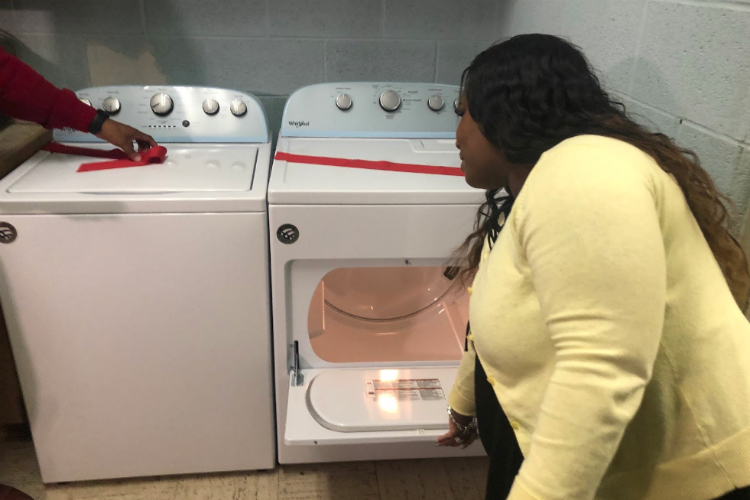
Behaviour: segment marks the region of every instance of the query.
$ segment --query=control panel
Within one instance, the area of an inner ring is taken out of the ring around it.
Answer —
[[[426,138],[454,138],[458,120],[455,109],[459,95],[459,87],[450,85],[411,83],[382,83],[353,82],[349,83],[328,83],[309,86],[298,90],[289,99],[285,109],[280,135],[284,137],[383,137]]]
[[[81,90],[75,93],[83,103],[105,111],[114,119],[134,127],[152,136],[158,143],[264,143],[269,141],[269,132],[264,112],[258,100],[252,95],[232,90],[204,87],[160,86],[108,86]],[[70,130],[56,130],[53,138],[59,142],[92,142],[98,140],[92,135]]]

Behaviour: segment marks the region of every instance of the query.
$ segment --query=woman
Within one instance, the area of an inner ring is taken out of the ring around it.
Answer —
[[[750,499],[750,327],[741,310],[747,305],[750,277],[744,254],[727,228],[729,222],[723,198],[691,152],[680,149],[664,135],[649,133],[628,118],[622,107],[604,92],[582,54],[565,40],[545,35],[521,35],[494,46],[477,56],[463,76],[457,140],[468,185],[488,190],[487,202],[478,216],[478,230],[467,238],[465,271],[474,277],[470,309],[471,334],[450,399],[450,431],[438,442],[442,445],[463,446],[476,437],[472,416],[477,415],[480,437],[491,458],[486,498],[521,500],[675,500]],[[510,192],[512,200],[496,196],[504,188]]]

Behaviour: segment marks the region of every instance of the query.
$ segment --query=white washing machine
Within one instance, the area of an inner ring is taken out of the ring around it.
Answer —
[[[470,232],[484,193],[465,185],[455,144],[457,87],[432,84],[328,83],[303,88],[290,97],[285,111],[269,186],[278,455],[280,463],[482,455],[479,443],[465,450],[435,447],[435,441],[448,428],[447,400],[465,344],[468,309],[467,291],[456,283],[456,270],[446,266],[452,254]]]
[[[263,111],[256,98],[240,92],[211,88],[177,87],[114,87],[86,89],[78,97],[114,112],[117,119],[149,133],[169,150],[164,164],[77,173],[79,165],[100,159],[39,152],[0,182],[0,293],[44,482],[48,483],[121,477],[274,468],[275,461],[269,301],[266,193],[270,158],[269,132]],[[98,149],[112,148],[91,136],[71,131],[55,132],[56,141]]]

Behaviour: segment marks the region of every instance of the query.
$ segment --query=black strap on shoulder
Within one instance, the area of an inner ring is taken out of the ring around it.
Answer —
[[[468,352],[468,343],[469,341],[468,336],[470,332],[470,322],[467,321],[466,332],[465,342],[465,346],[464,351],[467,352]]]
[[[488,236],[490,250],[496,241],[509,215],[515,200],[512,196],[505,194],[502,196],[495,199],[495,204],[490,207],[490,214],[488,214],[492,222]],[[470,322],[467,321],[464,351],[468,353],[468,336],[470,332]],[[502,225],[499,219],[502,214],[503,218]]]

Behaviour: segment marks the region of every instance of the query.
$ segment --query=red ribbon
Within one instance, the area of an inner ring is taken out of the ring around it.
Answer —
[[[455,176],[464,176],[463,172],[459,169],[454,167],[424,165],[416,164],[399,163],[387,161],[380,161],[313,156],[292,154],[287,152],[277,151],[274,158],[278,160],[296,163],[355,168],[362,169],[392,171],[412,173]]]
[[[111,161],[86,163],[79,166],[77,172],[86,172],[113,169],[145,166],[149,164],[162,163],[166,157],[167,149],[162,146],[153,147],[141,153],[141,161],[133,161],[120,149],[102,150],[63,145],[58,143],[50,143],[43,150],[54,153],[110,159]]]

